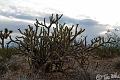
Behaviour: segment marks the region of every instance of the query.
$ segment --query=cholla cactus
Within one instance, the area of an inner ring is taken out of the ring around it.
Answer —
[[[2,47],[3,49],[4,47],[4,42],[5,44],[4,40],[8,38],[12,32],[13,31],[6,29],[8,28],[5,28],[3,33],[3,31],[0,31],[0,33],[1,43],[0,43]]]
[[[76,60],[83,68],[84,62],[85,64],[87,59],[86,57],[91,50],[98,47],[104,43],[105,43],[104,39],[99,37],[100,38],[95,38],[95,39],[91,41],[91,45],[87,45],[86,38],[86,36],[83,40],[82,38],[79,42],[75,39],[85,31],[85,29],[79,28],[78,29],[79,25],[78,24],[71,27],[67,26],[64,24],[60,24],[59,21],[62,16],[62,15],[59,16],[58,14],[54,15],[52,13],[52,16],[48,19],[50,20],[48,25],[46,24],[46,20],[44,17],[44,21],[40,23],[36,18],[35,28],[29,25],[28,29],[24,29],[26,30],[23,32],[19,29],[18,28],[19,32],[24,36],[18,37],[16,37],[16,40],[13,40],[10,36],[11,41],[8,43],[13,42],[14,42],[18,44],[19,46],[19,50],[22,54],[26,55],[29,59],[29,62],[31,66],[31,68],[38,71],[42,66],[45,66],[45,72],[58,71],[62,72],[69,68],[63,69],[63,68],[65,65],[65,61],[69,59],[69,58],[73,58],[73,60]],[[96,46],[92,46],[96,43],[100,43]],[[74,26],[75,28],[74,32],[73,33]],[[109,42],[108,40],[107,42]]]

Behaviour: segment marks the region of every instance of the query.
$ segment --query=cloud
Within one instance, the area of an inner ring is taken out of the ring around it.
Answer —
[[[1,25],[0,30],[1,30],[7,27],[7,28],[12,30],[16,32],[14,33],[17,33],[19,31],[16,29],[21,28],[23,29],[26,28],[28,24],[32,24],[31,25],[35,22],[36,17],[39,21],[43,21],[44,16],[47,20],[47,23],[49,23],[49,16],[51,16],[51,13],[57,13],[61,14],[62,12],[57,9],[49,7],[50,6],[51,6],[50,4],[46,5],[46,8],[45,5],[47,3],[43,2],[45,1],[39,2],[36,0],[35,1],[31,0],[14,0],[16,1],[10,0],[0,0],[1,1],[0,6],[0,27]],[[111,25],[103,24],[99,23],[99,22],[94,19],[93,19],[88,16],[87,17],[84,15],[80,15],[86,18],[79,18],[81,19],[77,18],[78,19],[68,16],[70,15],[63,15],[63,16],[60,21],[60,23],[63,23],[64,22],[70,25],[75,24],[73,25],[78,24],[80,24],[80,28],[81,27],[86,29],[84,33],[85,35],[89,35],[89,37],[94,38],[92,37],[97,36],[101,34],[102,32],[102,34],[108,29],[113,27],[106,27]],[[39,6],[38,4],[40,3],[44,5]]]
[[[107,30],[106,25],[101,24],[100,25],[98,21],[91,19],[84,19],[78,20],[80,19],[71,18],[67,16],[63,15],[64,16],[60,19],[60,23],[64,23],[65,21],[65,23],[70,25],[71,27],[72,23],[74,25],[79,24],[81,28],[86,29],[84,33],[84,35],[87,35],[89,39],[91,39],[96,36],[100,35],[100,33],[101,33],[106,30]],[[16,32],[14,33],[18,33],[18,29],[17,31],[18,28],[24,29],[28,27],[27,26],[28,24],[33,25],[33,24],[35,21],[35,19],[33,17],[35,16],[27,15],[27,17],[22,17],[26,15],[22,14],[18,17],[18,15],[16,18],[16,15],[10,15],[9,13],[9,16],[7,16],[4,14],[5,15],[0,17],[2,17],[2,20],[0,20],[0,26],[3,26],[1,27],[0,28],[1,29],[2,29],[6,27],[9,29],[13,30],[14,31]],[[43,19],[44,17],[47,18],[47,23],[49,23],[49,19],[48,19],[51,14],[43,14],[44,16],[41,16],[36,18],[40,21],[40,22],[44,20]]]
[[[84,29],[85,29],[84,35],[88,36],[89,39],[91,39],[97,36],[100,36],[101,34],[102,32],[102,34],[109,29],[113,30],[112,29],[114,28],[110,25],[106,24],[101,24],[97,21],[93,19],[88,18],[80,19],[71,18],[67,16],[63,16],[61,19],[60,23],[61,21],[61,23],[64,22],[68,24],[75,24],[73,25],[79,24],[80,27]]]
[[[1,16],[12,17],[20,19],[32,20],[36,18],[37,16],[33,14],[33,15],[28,14],[27,12],[17,11],[19,9],[15,8],[11,7],[13,8],[11,8],[10,6],[8,10],[6,9],[7,10],[4,9],[0,11],[0,14]]]
[[[88,26],[94,26],[99,24],[100,25],[98,21],[91,19],[86,19],[88,18],[83,19],[79,19],[71,18],[67,16],[63,16],[61,20],[63,22],[76,24],[80,24],[87,27]]]
[[[1,18],[3,19],[0,19],[0,30],[4,30],[2,29],[7,28],[10,30],[14,30],[12,31],[17,32],[19,31],[16,29],[21,28],[22,29],[27,28],[25,27],[29,24],[33,25],[28,21],[27,21],[16,19],[12,19],[7,17],[1,16],[0,17]]]
[[[29,15],[40,16],[38,15],[39,11],[41,13],[51,13],[55,12],[53,13],[59,12],[64,14],[70,17],[77,18],[79,19],[79,15],[83,15],[90,16],[90,17],[95,19],[101,23],[114,25],[115,23],[119,22],[120,18],[120,17],[118,17],[120,13],[119,9],[120,5],[119,4],[119,0],[114,0],[116,1],[112,0],[108,1],[109,0],[102,0],[98,1],[94,0],[90,1],[86,0],[75,0],[77,1],[71,0],[56,0],[58,1],[52,0],[40,0],[42,1],[34,0],[0,0],[0,10],[11,12],[14,12],[14,8],[17,12],[29,14]],[[109,1],[109,5],[108,3]],[[79,4],[79,8],[78,6]]]

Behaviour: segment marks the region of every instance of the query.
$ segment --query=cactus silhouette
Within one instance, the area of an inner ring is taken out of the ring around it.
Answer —
[[[3,49],[4,49],[4,42],[5,44],[4,40],[8,38],[12,32],[12,31],[7,29],[6,27],[4,30],[5,31],[0,31],[0,33],[1,43],[0,43]]]

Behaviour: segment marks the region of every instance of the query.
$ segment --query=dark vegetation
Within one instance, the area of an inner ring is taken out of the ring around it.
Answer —
[[[90,74],[90,72],[88,72],[89,65],[91,57],[94,58],[98,58],[102,59],[105,58],[109,58],[117,56],[119,56],[120,50],[119,37],[114,35],[112,36],[108,35],[107,37],[103,37],[99,36],[91,40],[91,43],[88,44],[86,40],[87,37],[81,38],[82,34],[85,30],[85,29],[80,28],[78,24],[70,26],[67,26],[67,24],[60,24],[59,21],[62,16],[57,14],[55,15],[51,14],[53,15],[49,17],[49,24],[46,23],[46,19],[44,18],[43,22],[39,22],[36,18],[36,23],[34,23],[34,26],[28,25],[28,28],[23,31],[20,30],[22,29],[18,29],[18,30],[22,36],[18,36],[14,39],[9,35],[13,32],[6,29],[4,31],[0,31],[1,44],[0,55],[0,73],[1,77],[9,71],[13,71],[18,69],[19,65],[15,64],[8,64],[8,63],[13,57],[14,56],[25,57],[26,63],[30,65],[28,66],[31,73],[30,75],[38,75],[40,76],[42,74],[47,75],[51,75],[53,76],[46,79],[44,78],[45,80],[49,80],[53,78],[57,73],[58,77],[60,73],[61,74],[65,76],[65,80],[92,80]],[[9,36],[10,40],[7,44],[6,43],[7,47],[4,47],[5,43],[4,40],[8,38]],[[17,45],[18,46],[12,47],[14,48],[8,47],[13,43]],[[42,79],[38,79],[35,78],[30,80],[40,80]],[[119,64],[115,66],[119,67]],[[80,39],[77,38],[79,37]],[[29,80],[31,79],[26,79]],[[58,79],[53,79],[56,80]]]

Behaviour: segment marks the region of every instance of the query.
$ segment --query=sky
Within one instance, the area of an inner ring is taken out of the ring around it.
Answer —
[[[61,21],[66,23],[69,24],[80,24],[80,28],[81,27],[86,29],[85,34],[90,36],[101,35],[105,34],[108,29],[113,30],[116,28],[120,29],[119,28],[120,22],[120,12],[119,8],[120,8],[119,0],[0,0],[0,30],[1,30],[7,27],[7,28],[13,30],[14,32],[13,34],[14,36],[19,33],[17,29],[19,28],[23,29],[27,27],[28,24],[34,24],[36,18],[40,21],[42,21],[44,17],[46,18],[50,16],[52,13],[55,14],[63,14]]]

